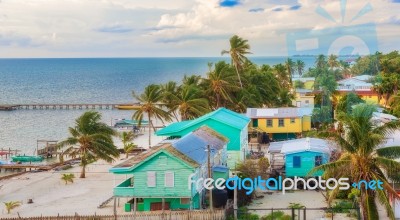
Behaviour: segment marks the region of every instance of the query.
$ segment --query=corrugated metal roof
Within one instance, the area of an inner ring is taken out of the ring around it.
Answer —
[[[227,142],[227,139],[213,130],[203,125],[202,127],[191,133],[178,140],[172,144],[175,148],[195,161],[199,164],[203,164],[207,161],[208,155],[207,149],[207,145],[210,145],[211,153],[209,154],[213,155],[224,147]]]
[[[242,129],[246,127],[250,121],[250,119],[245,116],[227,109],[225,108],[219,108],[219,109],[202,116],[196,119],[180,122],[174,123],[156,132],[156,135],[162,136],[181,131],[187,128],[197,124],[205,120],[209,119],[213,119],[220,122],[232,127],[234,127],[238,129]]]
[[[289,108],[248,108],[246,113],[247,117],[252,118],[293,118],[302,117],[307,115],[311,116],[312,114],[313,108],[293,108],[287,107]]]
[[[169,143],[165,143],[154,147],[143,153],[129,159],[117,165],[110,169],[111,172],[118,171],[125,171],[132,170],[136,167],[135,166],[139,164],[143,161],[150,158],[155,155],[161,151],[164,151],[180,159],[184,162],[190,166],[194,167],[198,167],[199,165],[198,163],[186,155],[179,151]]]
[[[211,155],[213,155],[217,152],[223,148],[228,141],[228,139],[223,136],[210,128],[206,126],[203,126],[198,129],[186,135],[180,139],[173,142],[167,142],[169,143],[162,142],[158,145],[153,147],[147,151],[124,162],[113,167],[110,171],[120,171],[133,170],[136,165],[149,158],[155,155],[162,150],[180,159],[184,162],[193,167],[198,167],[206,162],[208,157],[206,149],[207,149],[207,145],[210,145]]]
[[[278,153],[289,154],[308,151],[325,153],[330,154],[332,150],[330,149],[328,141],[322,139],[314,138],[300,138],[302,139],[297,139],[285,141],[277,142],[271,142],[268,151],[271,153]]]

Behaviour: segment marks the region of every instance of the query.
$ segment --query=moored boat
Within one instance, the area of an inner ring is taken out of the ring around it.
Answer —
[[[41,162],[44,158],[41,156],[13,156],[11,157],[13,162]]]

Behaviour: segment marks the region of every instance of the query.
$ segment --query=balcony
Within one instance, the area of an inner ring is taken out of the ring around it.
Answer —
[[[338,85],[337,90],[342,91],[353,91],[351,90],[360,91],[370,91],[372,90],[372,86],[362,86],[346,85],[341,85],[343,86],[339,86]]]
[[[122,184],[117,185],[114,189],[114,196],[133,196],[135,192],[134,184],[133,179],[133,178],[129,178],[121,183]]]

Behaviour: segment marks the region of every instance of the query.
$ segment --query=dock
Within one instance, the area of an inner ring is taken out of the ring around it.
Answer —
[[[115,109],[124,109],[121,107],[125,107],[128,106],[134,109],[140,107],[140,103],[121,103],[117,104],[107,103],[98,103],[64,104],[49,104],[43,103],[41,104],[0,104],[0,111],[9,111],[25,109],[38,110],[84,110],[107,109],[105,110],[110,109],[110,110]]]

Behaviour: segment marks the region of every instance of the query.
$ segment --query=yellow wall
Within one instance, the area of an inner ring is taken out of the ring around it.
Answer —
[[[367,101],[365,102],[369,104],[373,104],[384,105],[385,103],[385,99],[383,98],[382,97],[379,103],[378,95],[362,95],[364,96],[359,96],[365,101]],[[342,93],[344,94],[340,94],[336,95],[337,100],[340,101],[340,99],[346,94]]]
[[[307,89],[313,90],[314,85],[314,81],[306,81],[304,84],[304,88]]]
[[[304,96],[299,95],[301,94],[296,92],[296,95],[295,100],[292,101],[292,105],[294,106],[301,107],[314,107],[314,96],[312,95],[308,96],[302,95]],[[299,106],[297,106],[297,102],[301,102],[301,105]],[[306,104],[306,100],[308,100],[308,105]]]
[[[289,118],[285,118],[284,121],[284,127],[278,127],[279,119],[277,118],[270,119],[273,121],[272,127],[267,127],[267,119],[258,119],[258,128],[268,133],[300,133],[304,131],[307,131],[311,129],[311,120],[309,116],[306,116],[302,118],[295,118],[294,123],[291,123],[291,119]],[[252,123],[250,123],[251,127]],[[256,119],[251,119],[254,120]]]

